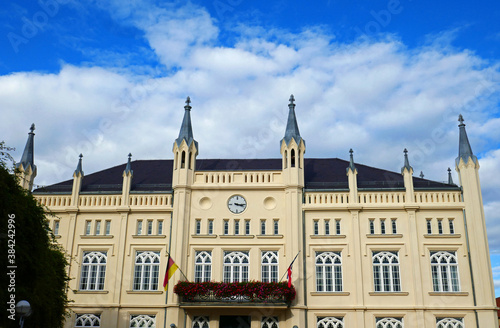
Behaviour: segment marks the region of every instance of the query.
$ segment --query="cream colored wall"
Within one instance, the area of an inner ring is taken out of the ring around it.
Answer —
[[[222,259],[224,250],[248,250],[251,258],[250,280],[260,280],[260,251],[276,249],[279,253],[279,272],[281,277],[298,250],[302,251],[293,269],[293,282],[297,290],[297,300],[289,309],[236,307],[229,310],[234,314],[252,315],[256,320],[251,325],[257,327],[259,315],[278,315],[283,327],[305,326],[305,303],[308,309],[307,316],[308,326],[314,327],[317,316],[341,316],[350,327],[374,327],[376,318],[389,316],[402,317],[406,327],[435,327],[436,317],[464,317],[465,327],[475,327],[476,323],[466,243],[463,209],[473,205],[461,201],[459,192],[415,192],[413,201],[408,203],[407,192],[358,192],[355,200],[350,192],[306,192],[302,205],[301,186],[287,186],[280,171],[248,172],[183,172],[185,178],[194,182],[176,189],[176,204],[172,205],[172,195],[127,195],[130,206],[124,206],[123,195],[78,195],[78,207],[72,206],[69,195],[36,196],[39,201],[49,207],[60,221],[60,236],[57,240],[71,255],[69,298],[73,300],[72,310],[79,313],[102,313],[102,327],[127,327],[130,314],[155,314],[157,327],[162,327],[164,321],[165,293],[161,291],[149,292],[131,291],[136,250],[160,251],[160,286],[166,266],[171,212],[174,220],[171,249],[176,262],[191,281],[194,277],[194,255],[197,250],[211,250],[213,255],[212,276],[213,281],[222,281]],[[433,250],[456,251],[459,264],[461,293],[433,293],[429,257]],[[375,251],[399,251],[402,293],[374,293],[371,253]],[[315,268],[315,252],[329,250],[342,252],[343,288],[341,293],[316,293]],[[108,252],[105,292],[78,292],[81,258],[84,250],[104,250]],[[102,220],[101,235],[105,228],[105,220],[112,220],[110,236],[85,236],[85,220]],[[169,289],[169,317],[166,323],[176,322],[180,328],[184,323],[184,311],[177,307],[178,298]],[[146,233],[148,219],[154,220],[154,230],[158,220],[163,220],[163,236],[136,236],[137,220],[143,220],[143,234]],[[227,201],[234,193],[246,197],[248,208],[241,214],[231,214],[227,208]],[[433,219],[433,231],[437,231],[437,219],[444,219],[444,235],[427,235],[426,221],[429,217]],[[496,322],[492,305],[477,313],[481,323]],[[206,308],[187,310],[188,327],[194,315],[208,313]],[[217,313],[227,313],[227,309],[215,308],[209,310],[213,327],[217,327],[215,318]],[[214,220],[214,236],[206,236],[208,218]],[[447,218],[454,218],[455,235],[447,233]],[[223,219],[230,219],[230,235],[223,236]],[[260,219],[267,219],[266,237],[260,235]],[[240,219],[240,236],[233,236],[234,219]],[[251,220],[251,236],[244,236],[245,219]],[[313,220],[320,220],[320,236],[315,236],[313,230]],[[196,219],[202,219],[201,236],[194,233]],[[386,235],[380,235],[380,218],[386,218]],[[324,236],[324,219],[329,219],[331,236]],[[279,219],[279,235],[273,235],[273,219]],[[392,235],[391,218],[397,218],[397,235]],[[369,219],[375,219],[375,235],[369,234]],[[301,228],[304,222],[306,247],[302,250]],[[335,219],[341,219],[341,234],[336,236]],[[475,277],[476,281],[488,281],[488,267],[483,276]],[[300,264],[305,255],[306,276]],[[173,277],[174,282],[182,278],[179,270]],[[65,326],[73,327],[74,314]],[[304,297],[304,283],[307,290],[307,301]],[[472,257],[476,250],[471,248]]]

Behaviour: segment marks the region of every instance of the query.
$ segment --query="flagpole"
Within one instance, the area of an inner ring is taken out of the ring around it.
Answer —
[[[171,211],[170,225],[169,237],[168,254],[167,264],[166,268],[168,268],[168,264],[170,260],[171,243],[172,237],[172,226],[173,216]],[[167,284],[167,289],[165,292],[165,305],[166,305],[164,309],[164,328],[166,328],[167,314],[168,294],[168,286]],[[167,273],[168,272],[164,273],[167,274]]]
[[[300,249],[299,251],[296,255],[293,260],[290,264],[288,268],[287,266],[287,270],[285,270],[285,272],[281,278],[279,282],[281,282],[286,274],[288,269],[289,268],[291,267],[296,259],[300,252]]]

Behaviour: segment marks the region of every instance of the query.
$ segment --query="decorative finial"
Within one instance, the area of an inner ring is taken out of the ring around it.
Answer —
[[[81,153],[79,156],[79,159],[76,170],[75,170],[74,174],[79,175],[77,174],[81,174],[83,176],[82,164],[82,160],[83,156]]]
[[[80,161],[83,157],[82,152],[79,156]]]
[[[128,155],[128,161],[125,169],[124,174],[132,173],[133,171],[131,169],[131,159],[132,155],[130,152]]]
[[[131,159],[132,155],[130,152],[128,155],[129,162]]]
[[[411,172],[413,170],[409,163],[408,154],[408,150],[405,148],[403,152],[404,152],[404,165],[401,169],[402,174],[403,173],[405,169],[409,171],[407,172]]]
[[[460,126],[464,126],[466,125],[462,122],[464,122],[464,118],[463,118],[462,114],[459,114],[459,116],[458,120],[460,123],[459,127]]]
[[[295,99],[293,94],[292,93],[289,99],[290,103],[290,105],[294,105],[294,103]]]
[[[454,183],[452,177],[451,170],[452,172],[451,168],[448,168],[448,184],[453,185],[454,185]]]
[[[350,162],[348,168],[346,169],[348,173],[350,169],[351,170],[353,171],[351,172],[355,172],[356,170],[355,164],[354,163],[353,154],[353,150],[352,148],[349,150],[350,156]]]
[[[424,174],[422,170],[420,173],[420,178],[424,179],[422,178],[424,178]]]
[[[33,133],[35,129],[35,125],[33,122],[30,128],[31,133]]]
[[[190,105],[191,101],[189,96],[188,96],[185,102],[186,104],[186,106],[184,107],[186,110],[190,110],[192,107]]]

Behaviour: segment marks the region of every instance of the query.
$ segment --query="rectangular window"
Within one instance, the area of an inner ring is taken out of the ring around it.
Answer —
[[[224,220],[224,235],[228,235],[229,233],[229,224],[228,220]]]
[[[96,220],[95,225],[95,235],[100,235],[101,231],[101,220]]]
[[[90,235],[91,233],[91,221],[89,220],[88,219],[85,223],[85,235]]]
[[[341,223],[340,219],[336,219],[338,220],[335,220],[336,226],[336,234],[339,235],[341,234]]]
[[[278,220],[274,220],[273,222],[274,228],[274,235],[278,235],[279,233],[279,225]]]
[[[54,220],[53,231],[54,235],[57,235],[55,236],[59,235],[59,227],[60,221],[58,220]]]
[[[427,230],[427,234],[431,235],[432,233],[432,224],[431,219],[427,219],[426,222]]]
[[[230,252],[224,252],[223,267],[223,282],[229,283],[236,282],[247,282],[249,278],[249,256],[247,251],[244,252],[240,251],[234,251]]]
[[[137,235],[142,235],[142,225],[143,221],[142,220],[138,220],[137,223]]]
[[[140,291],[154,291],[158,290],[159,278],[160,252],[146,251],[141,251],[136,253],[134,276],[133,290]]]
[[[110,220],[106,220],[105,223],[105,235],[110,235],[111,222]]]
[[[261,255],[261,276],[262,282],[278,282],[279,277],[278,276],[278,251],[263,251]]]
[[[212,235],[213,233],[213,221],[211,218],[208,222],[208,235]]]
[[[325,235],[330,235],[330,220],[325,220],[324,223]]]
[[[449,219],[449,233],[451,234],[455,234],[454,224],[454,220],[453,219]]]
[[[266,222],[265,220],[261,220],[261,235],[265,235],[266,233]]]
[[[147,223],[147,235],[152,235],[153,233],[153,222],[152,220],[148,220]]]
[[[440,219],[438,219],[438,234],[442,235],[443,233],[443,229],[442,220]]]
[[[316,292],[340,292],[343,290],[342,283],[342,261],[340,252],[317,252],[315,260],[316,274]]]
[[[211,251],[197,251],[195,257],[195,282],[209,282],[211,279],[211,272],[212,256]]]
[[[75,328],[76,327],[90,327],[97,328],[101,327],[100,323],[101,321],[100,314],[76,314]]]
[[[392,227],[392,232],[393,234],[397,234],[397,226],[396,219],[392,219],[391,221]]]
[[[196,219],[195,224],[195,233],[196,235],[200,235],[201,231],[201,221],[200,219]]]
[[[435,252],[431,252],[430,255],[431,269],[433,285],[434,292],[460,292],[460,287],[457,257],[455,252],[445,251],[439,251]]]
[[[250,235],[250,220],[245,220],[245,233],[246,235]]]
[[[375,234],[374,224],[374,220],[372,218],[371,220],[370,218],[369,223],[370,234]]]
[[[107,256],[107,252],[95,251],[87,251],[83,253],[81,269],[80,284],[80,290],[104,290],[104,285],[106,268]]]
[[[234,235],[239,235],[239,220],[235,220],[234,223]]]
[[[163,233],[163,220],[159,220],[158,222],[157,229],[157,235],[162,235]]]
[[[318,220],[314,220],[313,224],[314,224],[313,230],[314,234],[315,235],[319,235],[319,222]]]
[[[374,290],[377,292],[397,292],[401,291],[401,283],[399,267],[399,260],[397,252],[382,251],[380,252],[373,252],[373,256],[372,259],[373,263],[374,285]]]
[[[381,234],[385,234],[386,232],[385,219],[381,219],[380,222],[381,230]]]

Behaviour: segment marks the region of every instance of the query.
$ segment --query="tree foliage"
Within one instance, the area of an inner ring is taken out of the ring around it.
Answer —
[[[22,300],[26,300],[31,304],[32,314],[25,319],[24,328],[63,327],[67,302],[66,287],[68,279],[66,268],[68,262],[65,254],[61,247],[56,243],[49,227],[44,208],[36,202],[33,196],[18,185],[16,177],[6,168],[5,158],[10,158],[2,153],[0,160],[0,246],[2,267],[6,268],[10,265],[8,256],[9,252],[8,239],[15,239],[15,292],[9,292],[9,285],[13,281],[5,274],[0,275],[0,301],[5,306],[10,299],[10,294],[15,294],[16,303]],[[5,313],[5,308],[0,320],[0,327],[19,327],[19,315],[14,322],[8,318],[9,312]],[[8,225],[9,218],[14,218],[15,224],[15,231],[9,230]]]

